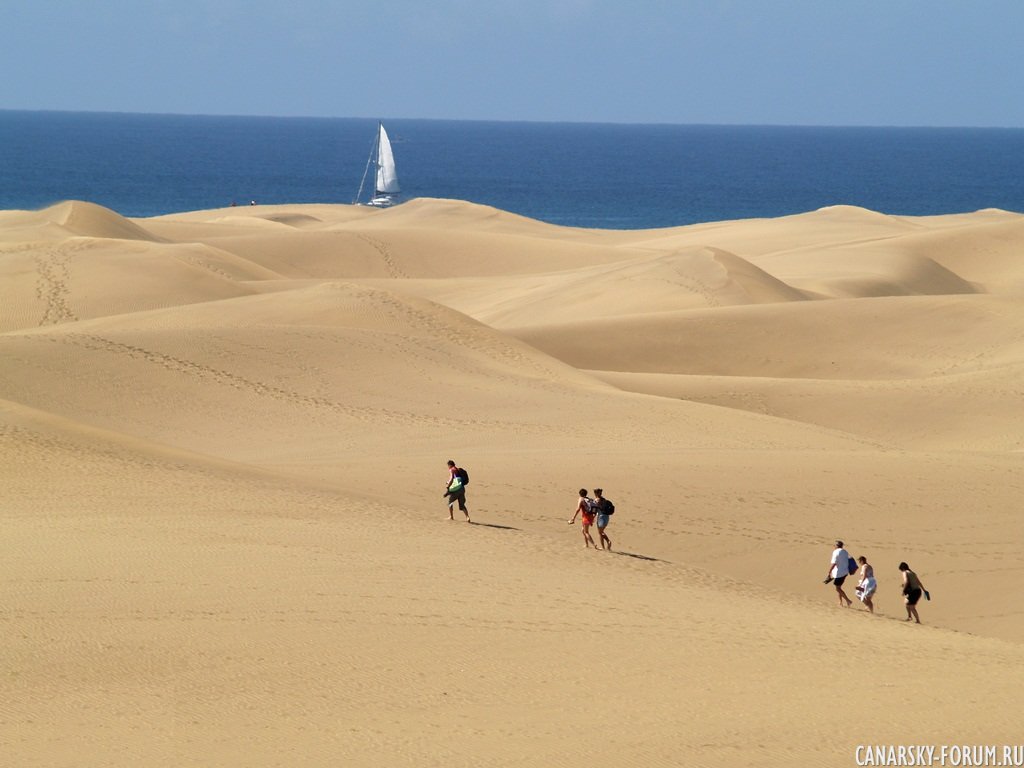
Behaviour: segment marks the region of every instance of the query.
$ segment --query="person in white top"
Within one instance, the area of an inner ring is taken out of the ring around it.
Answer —
[[[873,567],[868,562],[865,556],[861,556],[856,560],[860,565],[860,569],[859,574],[861,578],[855,591],[860,600],[864,603],[871,613],[874,613],[873,596],[877,589],[877,582],[873,572]]]
[[[825,583],[833,582],[841,607],[849,607],[853,601],[848,597],[842,587],[845,580],[849,574],[850,555],[844,548],[844,543],[838,539],[835,543],[835,548],[831,556],[829,567]]]

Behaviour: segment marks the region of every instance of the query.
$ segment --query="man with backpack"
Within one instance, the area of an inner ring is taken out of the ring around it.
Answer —
[[[602,549],[612,550],[610,538],[606,535],[605,530],[609,522],[610,515],[614,513],[615,509],[614,505],[610,500],[603,497],[603,489],[595,487],[594,492],[595,498],[594,505],[597,512],[596,519],[596,523],[599,534]]]
[[[465,488],[469,481],[469,476],[466,470],[457,466],[453,460],[448,460],[449,478],[444,496],[448,499],[449,513],[449,520],[454,520],[454,507],[457,502],[459,508],[465,515],[467,522],[471,522],[469,511],[466,505]]]
[[[842,587],[846,578],[856,571],[856,564],[845,549],[842,540],[837,540],[830,560],[829,569],[824,583],[833,582],[838,596],[840,606],[850,607],[852,600],[847,596]]]

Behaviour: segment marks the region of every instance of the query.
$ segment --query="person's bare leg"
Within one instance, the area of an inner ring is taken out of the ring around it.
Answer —
[[[870,613],[874,614],[874,607],[872,597],[868,596],[870,597],[864,598],[864,602]]]
[[[599,527],[598,530],[600,536],[601,546],[602,549],[606,549],[605,545],[607,542],[607,548],[610,552],[612,548],[610,538],[606,534],[604,528]]]

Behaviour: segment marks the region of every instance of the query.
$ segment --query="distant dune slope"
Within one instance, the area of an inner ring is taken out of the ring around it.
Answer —
[[[240,461],[290,461],[296,455],[333,457],[350,449],[382,456],[398,440],[426,451],[441,436],[495,442],[542,440],[569,446],[577,442],[576,424],[602,429],[605,437],[668,448],[684,437],[688,446],[739,447],[762,441],[795,446],[844,445],[844,437],[730,411],[624,393],[451,310],[422,300],[344,283],[330,283],[313,287],[73,323],[29,332],[0,334],[1,353],[20,364],[0,371],[0,389],[6,398],[68,417],[88,412],[90,424]],[[268,444],[253,438],[260,434],[275,435]]]
[[[871,390],[869,414],[890,412],[881,382],[924,381],[911,387],[954,402],[985,380],[993,386],[1022,361],[1021,260],[1014,256],[1024,229],[1023,217],[998,210],[942,217],[894,217],[843,205],[779,219],[717,223],[642,232],[607,232],[560,228],[468,202],[424,199],[383,211],[351,206],[245,206],[132,221],[90,202],[70,201],[39,211],[0,212],[0,273],[4,287],[0,332],[63,326],[77,339],[87,320],[131,349],[133,334],[158,334],[189,368],[193,350],[212,368],[218,353],[256,371],[238,376],[258,384],[289,371],[300,380],[333,354],[342,370],[361,374],[316,386],[342,400],[372,381],[372,398],[393,402],[409,396],[405,388],[385,396],[379,382],[414,380],[441,415],[418,414],[457,429],[468,412],[487,413],[490,423],[501,409],[520,410],[537,426],[556,413],[582,421],[597,408],[587,397],[618,397],[583,371],[693,376],[670,385],[672,402],[653,407],[677,408],[688,392],[694,400],[853,432],[870,439],[899,439],[892,430],[869,429],[865,421],[827,418],[829,397],[806,398],[819,404],[802,411],[783,395],[787,381],[799,393],[809,379],[859,383]],[[465,315],[494,328],[483,344],[521,390],[530,381],[588,393],[571,406],[553,402],[532,411],[530,395],[509,402],[489,383],[495,397],[462,397],[452,418],[446,388],[469,388],[481,369],[464,341],[482,333]],[[944,425],[918,432],[913,444],[955,444],[955,422],[996,423],[999,419],[958,419],[954,408],[944,410]],[[322,349],[310,326],[327,339],[364,333],[380,339],[340,349],[336,338]],[[654,395],[647,378],[604,377],[625,389]],[[422,327],[392,330],[387,319],[397,313],[418,317]],[[984,445],[1012,445],[988,429],[966,430]],[[742,398],[714,392],[715,381],[745,393]],[[265,375],[263,352],[276,362],[273,376]],[[995,397],[995,415],[1012,399]],[[339,280],[359,281],[367,287],[341,286]],[[758,381],[772,381],[769,398]],[[234,355],[232,345],[256,352]],[[443,313],[438,303],[462,313]]]
[[[1019,303],[1014,297],[962,296],[851,299],[653,313],[513,329],[508,332],[570,364],[583,369],[786,378],[869,379],[912,378],[1001,366],[1024,360],[1024,316],[1015,310]]]
[[[703,248],[688,251],[659,254],[625,252],[629,259],[579,268],[504,277],[438,279],[431,281],[404,280],[393,282],[394,289],[426,297],[457,309],[497,328],[524,326],[542,326],[586,318],[607,319],[642,313],[754,303],[768,303],[805,300],[804,294],[776,279],[739,257],[717,249]]]
[[[186,305],[252,294],[256,291],[247,281],[273,280],[279,276],[269,270],[231,254],[203,244],[170,244],[90,237],[71,237],[61,241],[31,247],[5,246],[0,242],[0,281],[3,285],[4,301],[0,309],[0,331],[63,323],[154,308]]]

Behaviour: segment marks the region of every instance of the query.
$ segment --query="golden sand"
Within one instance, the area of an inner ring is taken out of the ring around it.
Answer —
[[[1020,740],[1019,671],[1024,660],[1024,619],[1014,595],[1022,574],[1020,506],[1024,452],[1024,216],[996,210],[939,217],[895,217],[843,206],[782,218],[627,232],[558,228],[466,202],[421,199],[384,211],[342,205],[255,206],[132,220],[90,203],[67,202],[39,212],[0,211],[0,581],[0,763],[15,766],[852,766],[860,744],[1013,744]],[[875,565],[878,612],[840,608],[823,579],[835,537]],[[578,526],[567,527],[580,488],[601,485],[616,504],[610,553],[584,549]],[[449,521],[442,494],[448,457],[469,468],[472,525]],[[906,559],[931,591],[920,626],[905,623],[896,564]]]

